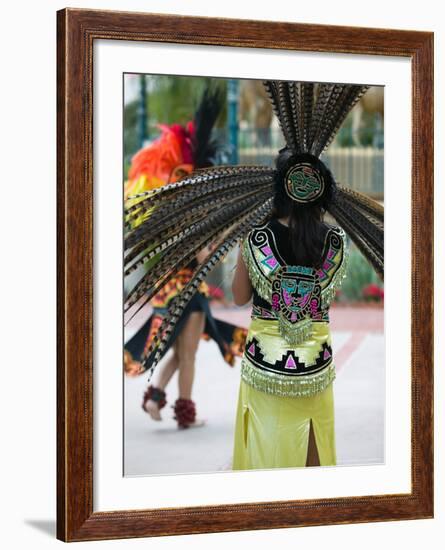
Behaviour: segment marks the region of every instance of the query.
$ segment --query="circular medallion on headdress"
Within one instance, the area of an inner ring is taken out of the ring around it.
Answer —
[[[325,187],[325,182],[320,171],[315,168],[310,162],[299,162],[292,166],[287,172],[285,178],[285,190],[288,196],[295,201],[302,203],[310,203],[315,201],[323,194]]]

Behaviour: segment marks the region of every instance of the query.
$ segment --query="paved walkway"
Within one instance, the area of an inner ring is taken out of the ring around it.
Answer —
[[[147,384],[145,375],[135,379],[125,377],[125,475],[139,475],[208,472],[230,469],[235,415],[239,378],[239,359],[234,368],[229,367],[223,360],[215,343],[201,341],[196,358],[196,378],[194,393],[199,416],[207,420],[207,425],[201,428],[185,430],[178,430],[172,416],[171,406],[177,397],[176,374],[167,389],[168,405],[161,411],[163,422],[154,422],[141,408],[142,395]],[[383,309],[331,307],[331,323],[337,371],[335,393],[337,456],[339,465],[380,463],[384,461],[383,445],[384,429],[384,356]],[[249,326],[249,310],[214,308],[214,315],[223,319],[230,319],[242,326]]]

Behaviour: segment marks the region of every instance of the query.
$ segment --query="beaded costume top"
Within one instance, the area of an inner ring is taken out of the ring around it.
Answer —
[[[329,327],[329,306],[346,273],[347,253],[345,232],[338,226],[329,226],[325,234],[321,267],[317,269],[312,267],[290,264],[289,259],[277,245],[279,237],[284,238],[279,222],[273,220],[261,226],[253,228],[243,242],[241,250],[253,288],[252,324],[246,343],[245,353],[242,362],[242,378],[259,390],[280,395],[297,396],[312,395],[324,389],[335,376]]]

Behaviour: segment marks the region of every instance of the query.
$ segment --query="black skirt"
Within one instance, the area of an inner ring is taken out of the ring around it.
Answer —
[[[234,366],[235,356],[241,357],[243,353],[247,334],[247,329],[216,318],[212,315],[209,305],[209,299],[198,290],[189,302],[177,322],[161,355],[161,359],[174,343],[184,326],[190,314],[195,311],[202,311],[205,315],[205,326],[201,337],[206,340],[213,339],[217,344],[224,359],[230,366]],[[125,345],[125,351],[131,356],[131,361],[143,362],[151,343],[157,332],[166,312],[165,308],[154,307],[152,314],[140,329]],[[144,366],[144,371],[151,368],[156,350],[154,350],[146,360]]]

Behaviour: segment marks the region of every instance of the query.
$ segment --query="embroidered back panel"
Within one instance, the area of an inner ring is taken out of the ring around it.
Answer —
[[[258,389],[281,395],[299,396],[312,394],[322,390],[335,376],[329,330],[327,326],[329,307],[345,275],[347,258],[346,235],[340,227],[334,226],[329,228],[325,237],[322,266],[318,269],[300,265],[290,265],[284,261],[277,244],[277,236],[268,223],[253,229],[242,243],[242,255],[247,267],[254,291],[252,319],[265,323],[264,330],[273,334],[272,326],[278,326],[277,335],[286,342],[286,347],[275,340],[275,344],[263,332],[252,330],[248,337],[242,364],[242,378]]]

